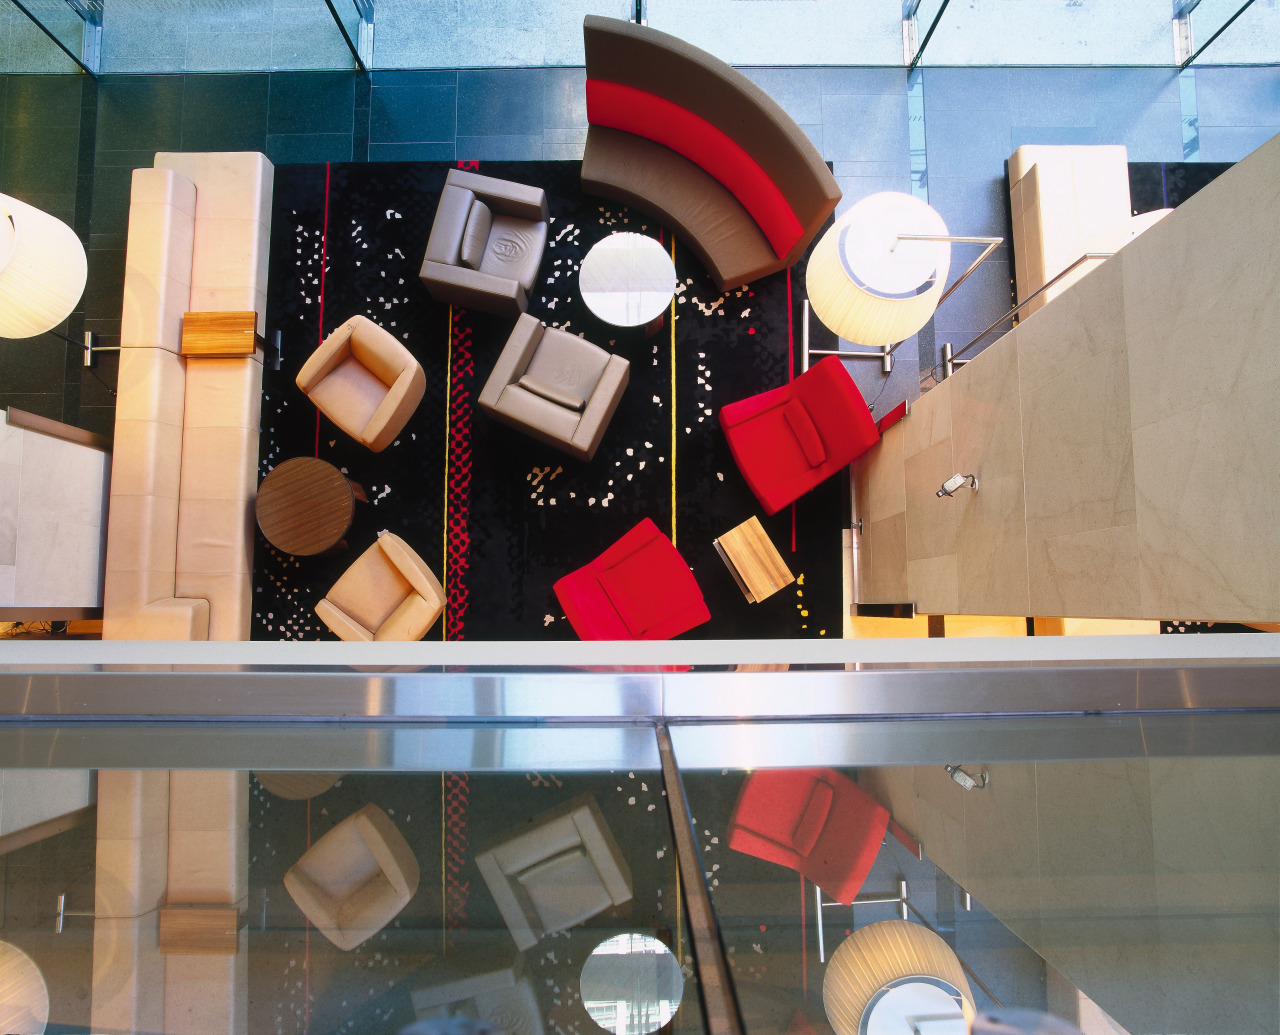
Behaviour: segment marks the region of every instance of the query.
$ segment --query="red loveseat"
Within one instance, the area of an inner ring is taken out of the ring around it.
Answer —
[[[889,823],[890,813],[847,777],[831,768],[760,770],[751,773],[743,783],[729,823],[727,837],[730,848],[796,870],[839,903],[852,903],[872,867]]]
[[[860,391],[838,357],[826,357],[787,385],[722,407],[720,421],[737,466],[768,515],[773,514],[854,461],[879,441],[880,434]]]
[[[645,518],[599,557],[556,582],[553,589],[571,625],[582,640],[667,640],[709,620],[711,616],[689,567],[668,538],[662,534],[652,520]]]

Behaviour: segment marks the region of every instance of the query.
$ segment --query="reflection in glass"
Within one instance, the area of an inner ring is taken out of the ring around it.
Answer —
[[[647,1035],[666,1025],[675,1014],[680,1004],[684,981],[679,964],[668,947],[650,935],[627,933],[609,938],[595,948],[582,968],[581,985],[583,1001],[588,1013],[595,1022],[614,1035]]]

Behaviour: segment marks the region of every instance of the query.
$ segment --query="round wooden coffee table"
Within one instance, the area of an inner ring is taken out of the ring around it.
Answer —
[[[255,505],[257,524],[271,545],[287,554],[308,556],[322,554],[338,545],[344,538],[352,522],[357,494],[351,482],[333,465],[313,457],[300,457],[287,460],[273,468],[260,484]]]

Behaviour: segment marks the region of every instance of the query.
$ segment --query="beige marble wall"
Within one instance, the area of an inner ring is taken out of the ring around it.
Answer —
[[[950,780],[941,765],[861,769],[858,782],[892,811],[893,818],[919,840],[928,857],[1131,1033],[1206,1031],[1273,1035],[1280,1022],[1280,759],[1242,757],[1071,761],[985,764],[963,759],[968,772],[988,771],[991,780],[984,790],[966,791]]]
[[[914,405],[899,431],[855,465],[856,504],[866,516],[858,558],[872,560],[871,575],[860,582],[858,602],[913,602],[926,613],[1017,614],[1081,618],[1169,619],[1265,622],[1280,620],[1280,394],[1280,144],[1277,136],[1016,327]],[[977,473],[981,489],[940,500],[934,495],[945,477]]]

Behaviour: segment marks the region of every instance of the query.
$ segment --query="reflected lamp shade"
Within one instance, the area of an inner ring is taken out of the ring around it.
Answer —
[[[828,963],[823,986],[823,1001],[827,1016],[837,1035],[877,1035],[910,1031],[907,1016],[956,1014],[952,1027],[936,1022],[929,1030],[939,1034],[954,1030],[966,1034],[976,1014],[971,989],[955,952],[936,934],[921,925],[899,920],[876,922],[853,932],[838,948]]]
[[[904,340],[924,326],[932,316],[945,285],[950,259],[950,242],[898,241],[899,234],[945,236],[948,231],[939,213],[913,195],[883,191],[864,198],[849,209],[821,237],[810,258],[806,276],[808,297],[819,320],[843,339],[869,347],[881,348]]]
[[[26,338],[49,331],[67,318],[81,298],[87,278],[87,261],[83,244],[72,229],[57,218],[7,195],[0,194],[0,338]]]
[[[0,942],[0,1031],[17,1035],[39,1035],[46,1030],[50,1009],[50,1002],[46,983],[37,965],[24,951],[7,942]]]

